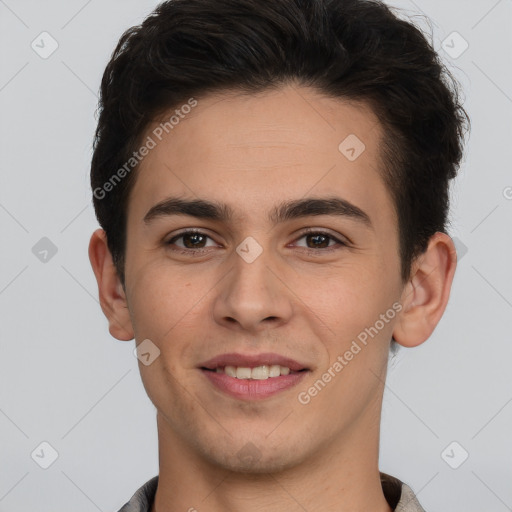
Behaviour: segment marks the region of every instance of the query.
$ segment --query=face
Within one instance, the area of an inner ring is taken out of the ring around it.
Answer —
[[[397,221],[390,194],[382,181],[379,148],[382,132],[378,121],[368,107],[322,96],[312,89],[287,86],[275,91],[248,96],[233,93],[197,98],[197,105],[159,142],[153,125],[147,132],[157,143],[142,162],[129,201],[127,218],[126,299],[137,344],[147,339],[161,352],[149,366],[138,362],[145,389],[156,407],[165,437],[193,456],[230,470],[263,472],[292,467],[348,446],[364,450],[365,439],[379,424],[383,379],[401,290]],[[177,201],[206,201],[213,204],[193,208]]]

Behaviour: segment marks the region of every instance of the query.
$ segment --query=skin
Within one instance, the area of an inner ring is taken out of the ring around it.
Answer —
[[[415,347],[428,339],[445,310],[456,265],[455,247],[447,234],[435,233],[426,251],[414,263],[409,281],[401,282],[397,220],[390,195],[382,179],[379,149],[383,129],[370,109],[361,104],[325,97],[311,89],[292,84],[254,96],[230,92],[198,98],[198,105],[143,159],[129,201],[124,289],[112,264],[103,230],[93,233],[88,254],[98,283],[101,306],[109,322],[110,333],[119,340],[152,340],[161,353],[148,367],[138,362],[143,384],[157,411],[160,474],[153,512],[197,511],[352,511],[359,510],[390,511],[381,488],[378,466],[381,407],[391,336],[403,347]],[[203,362],[226,351],[250,354],[273,352],[304,362],[310,370],[297,387],[260,401],[238,400],[216,390],[196,367]],[[326,215],[294,219],[274,225],[266,216],[281,200],[334,196],[343,197],[369,214],[372,229],[355,219]],[[142,220],[150,208],[170,195],[191,199],[206,199],[229,203],[236,215],[229,223],[184,216],[158,217],[148,224]],[[298,401],[297,394],[311,387],[351,345],[361,331],[373,325],[396,302],[403,308],[306,406]],[[349,134],[357,134],[367,148],[355,161],[349,161],[337,148]],[[207,251],[192,256],[194,240],[179,238],[173,247],[165,243],[185,228],[198,228],[210,238],[200,238],[198,247]],[[262,253],[249,264],[235,250],[249,235],[262,247]],[[304,228],[317,228],[348,244],[343,246],[328,238],[325,244],[303,234]],[[248,449],[253,457],[241,457]]]

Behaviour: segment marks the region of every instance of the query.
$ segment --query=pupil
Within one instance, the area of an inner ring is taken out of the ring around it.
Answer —
[[[317,240],[317,239],[322,238],[324,239],[324,243],[326,239],[327,240],[328,237],[324,235],[310,235],[310,237]],[[314,247],[320,247],[320,245],[316,244],[315,243]],[[323,245],[322,243],[322,247],[325,247],[325,242]],[[328,242],[327,243],[328,245]]]
[[[195,239],[197,242],[197,238],[203,238],[203,235],[199,234],[189,234],[184,236],[184,241],[186,246],[188,247],[188,245],[186,241],[189,239]],[[197,247],[197,244],[193,242],[192,243],[192,247]]]

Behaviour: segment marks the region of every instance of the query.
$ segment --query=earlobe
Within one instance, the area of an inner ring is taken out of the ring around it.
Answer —
[[[426,251],[417,258],[412,267],[411,278],[405,287],[401,299],[403,308],[397,321],[393,332],[393,336],[397,343],[405,347],[411,347],[418,346],[429,338],[440,320],[445,310],[449,297],[457,262],[455,246],[451,238],[445,233],[437,232],[431,238]]]
[[[106,235],[103,229],[98,229],[92,234],[89,246],[89,258],[97,281],[100,304],[103,311],[109,322],[109,331],[112,336],[121,341],[128,341],[133,339],[134,335],[128,308],[124,289],[113,262],[111,254],[108,248]]]

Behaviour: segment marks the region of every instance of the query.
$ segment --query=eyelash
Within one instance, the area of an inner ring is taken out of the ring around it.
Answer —
[[[311,228],[301,233],[296,240],[298,240],[308,235],[320,235],[325,236],[338,243],[339,247],[331,247],[315,249],[307,248],[302,248],[305,253],[316,256],[321,254],[330,253],[348,246],[349,245],[327,232]],[[165,242],[165,245],[170,246],[177,240],[189,234],[198,234],[211,239],[207,234],[199,230],[190,229],[192,230],[184,231]],[[204,248],[194,249],[170,249],[173,251],[178,252],[181,254],[196,254],[209,252],[209,250]]]

